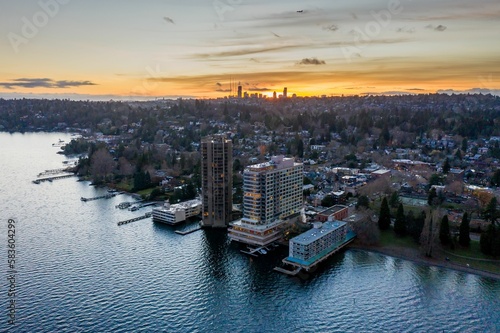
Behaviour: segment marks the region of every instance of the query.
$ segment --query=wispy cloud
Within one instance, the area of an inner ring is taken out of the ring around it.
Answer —
[[[7,89],[22,88],[64,88],[86,86],[91,86],[96,84],[90,81],[83,81],[61,80],[57,81],[52,79],[46,78],[19,78],[13,80],[9,82],[0,82],[0,86],[1,86]]]
[[[299,65],[324,65],[327,63],[323,60],[320,60],[316,58],[305,58],[298,62]]]

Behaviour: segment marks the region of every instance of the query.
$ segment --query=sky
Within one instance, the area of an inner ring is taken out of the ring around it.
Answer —
[[[299,96],[473,92],[500,94],[500,0],[310,0],[306,1],[240,0],[105,0],[24,0],[20,1],[0,0],[0,98],[32,97],[86,99],[139,99],[187,97],[214,98],[231,94],[231,87],[240,84],[244,91],[271,96],[275,90],[280,95],[286,86],[289,93]]]

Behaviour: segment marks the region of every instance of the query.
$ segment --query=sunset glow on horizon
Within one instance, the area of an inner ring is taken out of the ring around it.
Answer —
[[[243,91],[271,96],[275,90],[279,96],[287,86],[289,96],[380,94],[446,93],[463,92],[500,94],[500,45],[497,41],[500,15],[500,4],[497,0],[459,1],[364,0],[354,3],[344,0],[334,2],[324,0],[306,1],[196,0],[185,2],[153,0],[144,2],[61,0],[29,0],[21,2],[3,2],[0,18],[1,40],[0,98],[42,97],[51,98],[98,99],[174,97],[213,98],[230,95],[232,85],[241,84]]]

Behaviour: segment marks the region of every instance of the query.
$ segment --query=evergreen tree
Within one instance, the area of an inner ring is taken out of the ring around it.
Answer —
[[[381,204],[379,218],[378,223],[380,230],[388,230],[390,227],[390,209],[388,205],[388,202],[386,197],[384,197]]]
[[[493,224],[495,224],[499,214],[497,207],[497,201],[496,197],[492,197],[490,201],[486,207],[483,213],[484,218],[489,221]]]
[[[434,187],[429,191],[428,200],[428,205],[430,206],[434,205],[438,196],[437,195],[436,189]]]
[[[448,158],[446,158],[443,165],[443,172],[444,174],[448,174],[448,172],[449,172],[451,168],[450,163]]]
[[[359,197],[355,207],[358,209],[363,208],[361,207],[369,208],[369,198],[367,196],[363,195],[359,196]]]
[[[492,186],[500,187],[500,169],[497,169],[491,179],[491,181],[490,181]]]
[[[462,218],[462,221],[460,225],[459,232],[459,243],[461,246],[468,247],[470,246],[470,220],[468,216],[467,212],[465,212]]]
[[[451,240],[451,236],[450,232],[448,216],[444,215],[441,221],[439,232],[439,238],[442,245],[446,245],[450,244]]]
[[[399,207],[397,206],[401,203],[400,202],[399,196],[397,191],[396,191],[392,193],[390,199],[390,206],[394,208]]]
[[[405,236],[407,231],[407,229],[403,205],[400,203],[398,207],[395,221],[394,226],[394,231],[397,235],[401,236]]]

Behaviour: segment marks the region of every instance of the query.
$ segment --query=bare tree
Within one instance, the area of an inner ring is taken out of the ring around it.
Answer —
[[[440,213],[438,209],[429,209],[426,213],[426,217],[423,228],[422,233],[420,237],[420,243],[422,251],[427,257],[432,257],[433,250],[436,245],[439,234],[439,226],[441,219]]]
[[[361,208],[356,213],[357,219],[349,223],[352,229],[356,234],[357,240],[360,244],[367,245],[375,245],[379,243],[380,237],[380,231],[378,227],[377,222],[372,220],[372,216],[374,215],[373,211],[369,209]]]
[[[113,158],[106,148],[101,148],[95,152],[91,157],[91,164],[90,171],[93,178],[95,182],[106,180],[108,176],[112,173],[115,168],[115,162]]]

